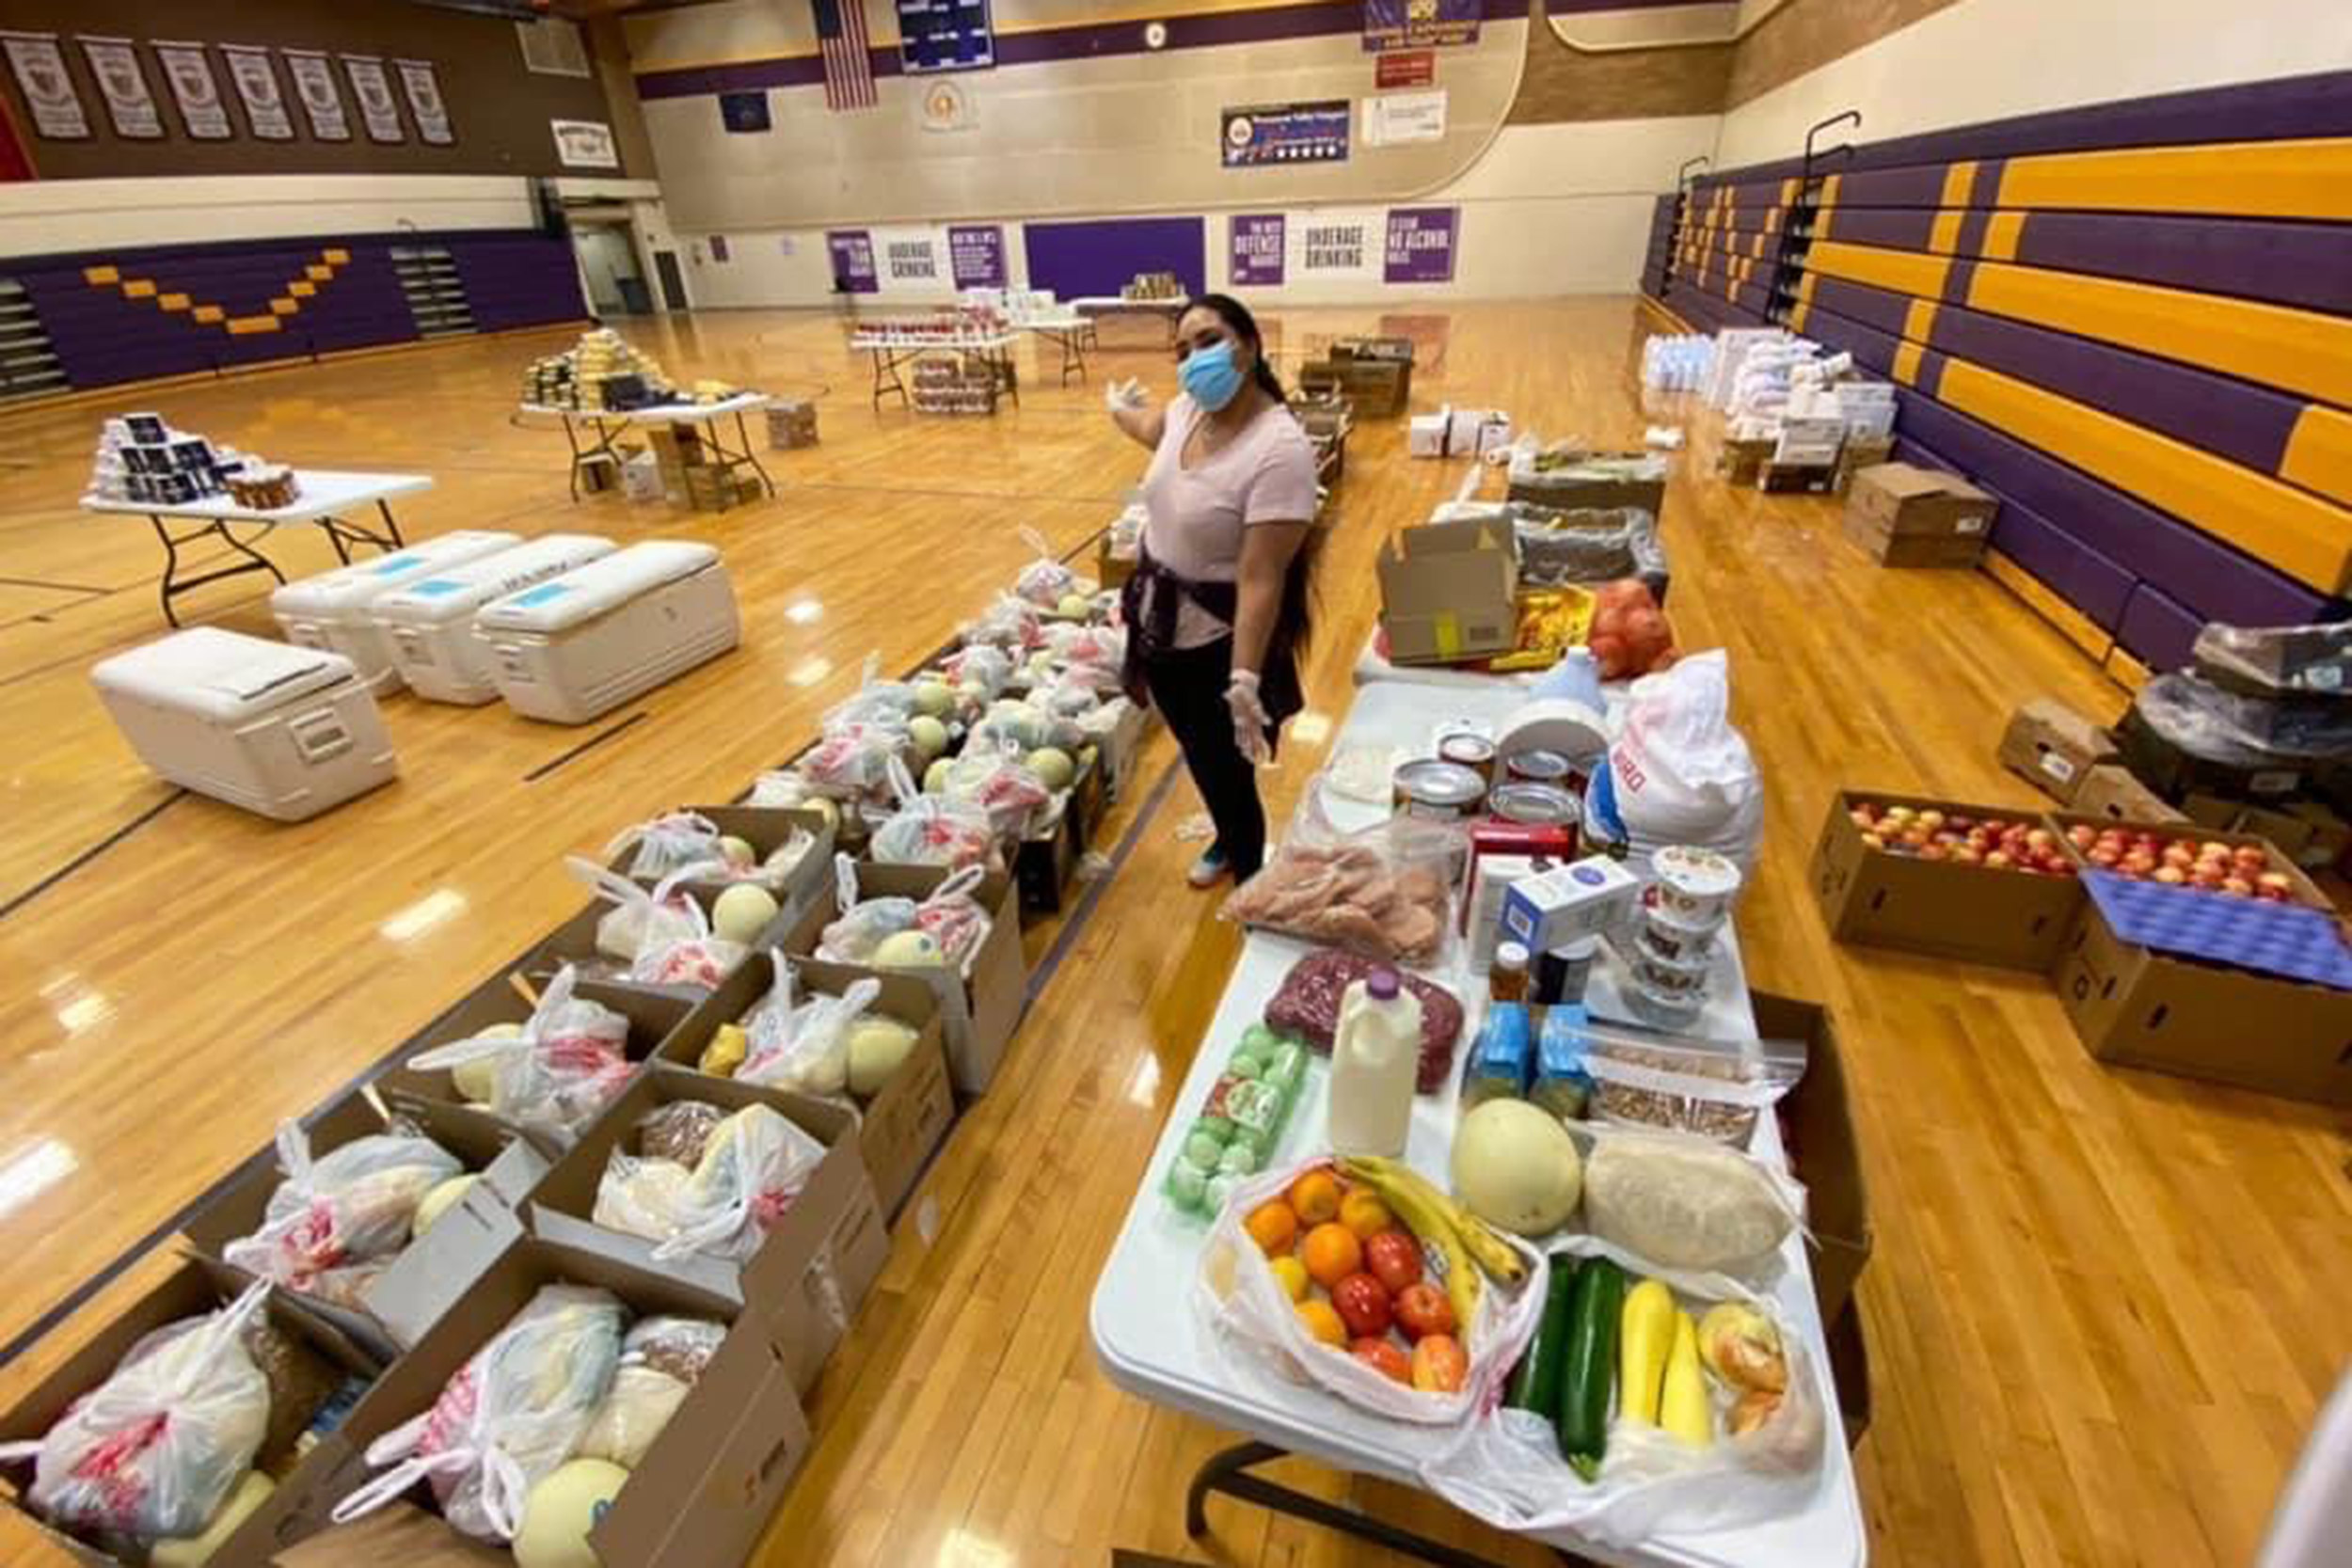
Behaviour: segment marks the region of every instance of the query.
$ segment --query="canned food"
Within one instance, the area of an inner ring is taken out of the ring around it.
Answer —
[[[1480,775],[1483,783],[1492,784],[1496,759],[1496,749],[1493,742],[1484,736],[1467,732],[1455,732],[1442,736],[1437,747],[1439,760],[1470,768]]]
[[[1467,820],[1477,813],[1486,798],[1486,783],[1473,768],[1442,760],[1418,760],[1400,765],[1393,774],[1394,809],[1398,815],[1446,821]]]
[[[1502,760],[1506,777],[1514,782],[1565,786],[1572,771],[1570,760],[1562,752],[1541,750],[1530,750],[1515,752]]]
[[[1523,782],[1499,785],[1490,792],[1486,806],[1491,816],[1505,821],[1534,825],[1575,826],[1579,819],[1579,803],[1566,790],[1553,785]]]

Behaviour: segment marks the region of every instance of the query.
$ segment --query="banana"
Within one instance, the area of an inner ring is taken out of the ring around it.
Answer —
[[[1483,1281],[1454,1224],[1441,1207],[1431,1203],[1429,1188],[1395,1179],[1398,1168],[1391,1163],[1343,1156],[1339,1163],[1343,1173],[1375,1190],[1418,1239],[1438,1248],[1445,1264],[1444,1286],[1463,1335],[1470,1330]]]
[[[1389,1159],[1362,1158],[1352,1163],[1362,1165],[1389,1186],[1408,1184],[1423,1196],[1425,1204],[1444,1215],[1463,1245],[1481,1269],[1503,1284],[1517,1285],[1525,1279],[1527,1271],[1524,1259],[1488,1226],[1408,1166]]]

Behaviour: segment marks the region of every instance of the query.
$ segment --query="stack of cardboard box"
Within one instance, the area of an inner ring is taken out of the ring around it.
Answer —
[[[1953,475],[1917,467],[1906,463],[1892,463],[1863,469],[1853,475],[1845,514],[1846,534],[1883,565],[1894,567],[1972,567],[1981,557],[1998,500]]]

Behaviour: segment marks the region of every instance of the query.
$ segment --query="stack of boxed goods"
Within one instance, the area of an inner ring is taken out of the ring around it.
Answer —
[[[1317,396],[1300,395],[1292,400],[1291,410],[1309,437],[1316,454],[1318,483],[1327,489],[1335,487],[1343,476],[1345,442],[1352,424],[1352,404],[1333,388]]]
[[[1656,516],[1661,515],[1668,460],[1661,455],[1642,451],[1596,453],[1571,442],[1535,449],[1524,443],[1513,450],[1508,473],[1508,499],[1558,510],[1600,510],[1637,508]]]
[[[757,478],[741,466],[728,462],[695,424],[657,424],[645,431],[661,491],[675,500],[682,499],[699,510],[723,510],[732,505],[756,499],[760,493]]]
[[[995,367],[981,359],[932,355],[915,362],[913,404],[916,413],[946,415],[993,415],[996,411],[999,379]]]
[[[778,399],[768,409],[768,430],[771,446],[776,450],[793,450],[816,445],[818,441],[817,413],[813,400]]]
[[[91,499],[159,505],[182,505],[226,493],[245,506],[263,511],[292,504],[300,492],[291,470],[263,465],[261,460],[214,443],[200,436],[173,429],[159,414],[141,412],[106,419],[96,452],[87,493]]]
[[[1846,535],[1883,565],[1894,567],[1970,567],[1980,560],[1999,501],[1953,475],[1891,462],[1862,469],[1853,476],[1844,515]]]
[[[530,363],[523,377],[523,402],[530,405],[579,412],[625,411],[661,404],[673,395],[673,386],[657,362],[608,328],[597,328],[583,335],[571,350]]]
[[[1408,422],[1407,452],[1412,458],[1483,457],[1510,446],[1513,427],[1506,412],[1495,409],[1456,408],[1448,404],[1433,414],[1412,416]]]
[[[1408,403],[1415,349],[1411,340],[1402,338],[1353,338],[1335,341],[1327,358],[1303,364],[1298,374],[1299,388],[1312,398],[1344,396],[1358,412],[1368,418],[1388,418],[1404,412]]]
[[[1189,298],[1189,292],[1172,272],[1154,272],[1137,274],[1120,288],[1120,296],[1122,300],[1136,302],[1175,301]]]

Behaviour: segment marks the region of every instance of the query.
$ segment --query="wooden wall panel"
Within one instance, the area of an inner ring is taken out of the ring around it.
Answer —
[[[1736,106],[1957,2],[1953,0],[1785,0],[1739,40],[1729,68],[1725,95],[1718,107]]]
[[[1534,0],[1520,88],[1506,123],[1532,124],[1719,114],[1724,106],[1735,46],[1728,43],[1593,53],[1578,51],[1560,40],[1546,22],[1539,0]]]

